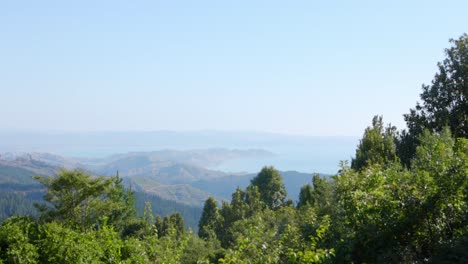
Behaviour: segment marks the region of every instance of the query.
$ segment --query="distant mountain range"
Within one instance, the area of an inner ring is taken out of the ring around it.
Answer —
[[[59,169],[59,167],[53,165],[39,160],[33,159],[30,157],[18,157],[12,160],[4,160],[0,159],[0,187],[4,184],[34,184],[37,182],[31,176],[38,175],[54,175]]]
[[[206,168],[205,166],[216,166],[237,159],[244,159],[275,156],[275,154],[261,149],[235,150],[217,148],[182,151],[178,150],[166,150],[147,152],[136,152],[112,155],[104,158],[75,158],[46,153],[0,153],[0,198],[5,200],[0,205],[0,220],[7,217],[11,214],[29,212],[34,215],[33,202],[41,201],[44,191],[43,187],[32,178],[34,175],[53,176],[62,168],[72,169],[81,168],[95,175],[113,176],[117,174],[124,179],[125,183],[135,191],[138,198],[136,202],[143,203],[145,199],[158,203],[153,205],[153,211],[157,213],[168,214],[175,210],[184,212],[190,226],[195,229],[204,202],[209,196],[213,196],[219,200],[230,200],[232,194],[237,187],[245,188],[256,174],[252,173],[229,173]],[[311,182],[311,174],[292,171],[281,172],[289,197],[295,201],[298,199],[299,191],[302,186]],[[143,206],[139,203],[137,207],[142,211]],[[21,208],[15,208],[15,204],[21,204]]]
[[[238,186],[244,188],[255,175],[250,173],[229,173],[205,168],[205,166],[215,166],[229,160],[244,158],[253,158],[269,156],[274,156],[274,153],[259,149],[243,150],[233,150],[217,148],[184,151],[176,150],[166,150],[147,152],[136,152],[112,155],[104,158],[75,158],[65,157],[48,153],[3,153],[0,157],[0,183],[23,183],[34,184],[31,175],[53,175],[61,168],[81,168],[97,175],[113,176],[117,173],[136,189],[143,192],[156,195],[165,199],[172,200],[185,204],[201,206],[208,196],[212,195],[219,199],[229,200],[231,194]],[[299,190],[301,186],[309,182],[311,178],[310,174],[292,171],[282,172],[289,195],[293,200],[297,200]]]
[[[272,165],[283,171],[295,170],[303,172],[322,172],[332,174],[337,173],[340,160],[349,160],[354,153],[360,137],[334,136],[305,136],[276,134],[272,133],[224,131],[163,131],[93,132],[14,132],[0,131],[0,152],[26,152],[53,153],[65,157],[80,157],[79,161],[75,159],[71,163],[82,162],[88,163],[87,158],[94,159],[98,158],[107,159],[116,153],[130,153],[135,156],[141,153],[151,153],[155,150],[168,150],[158,151],[152,156],[161,155],[166,160],[200,166],[204,168],[226,172],[237,172],[241,171],[253,173],[257,172],[265,165]],[[250,149],[266,150],[276,154],[272,156],[264,156],[249,152],[256,155],[255,158],[247,158],[247,153],[237,153],[233,151],[226,153],[225,149],[237,149],[242,151]],[[190,149],[198,149],[199,156],[190,153]],[[225,155],[236,155],[243,158],[231,158]],[[175,159],[170,158],[173,153]],[[208,150],[205,154],[202,150]],[[118,159],[118,155],[112,158]],[[222,153],[217,153],[217,149]]]
[[[0,160],[7,164],[15,165],[16,164],[20,167],[33,168],[37,171],[38,168],[47,169],[50,175],[57,167],[72,168],[80,168],[85,169],[99,175],[112,176],[118,172],[120,176],[132,178],[137,176],[141,177],[150,178],[162,184],[179,184],[188,183],[199,180],[209,179],[223,177],[227,175],[226,173],[219,171],[204,168],[218,165],[229,160],[268,157],[274,156],[275,154],[267,151],[258,149],[238,150],[232,150],[217,148],[215,149],[207,149],[180,151],[176,150],[165,150],[149,152],[134,152],[123,154],[117,154],[102,158],[75,158],[65,157],[48,153],[4,153],[0,155]],[[39,164],[39,167],[33,164]]]

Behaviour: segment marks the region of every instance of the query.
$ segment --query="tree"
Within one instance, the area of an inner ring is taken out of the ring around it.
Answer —
[[[274,210],[267,208],[250,217],[238,221],[232,226],[234,238],[233,243],[227,248],[225,256],[219,260],[222,263],[330,263],[332,260],[333,249],[328,249],[322,248],[322,241],[326,234],[329,224],[329,218],[327,217],[313,224],[314,226],[307,235],[302,236],[302,227],[310,222],[304,221],[298,217],[298,211],[293,207],[284,206]],[[304,220],[317,219],[312,215],[304,215]]]
[[[246,202],[246,198],[247,194],[242,189],[238,187],[234,193],[233,192],[230,204],[227,202],[223,201],[221,210],[220,211],[221,218],[223,219],[222,224],[222,228],[217,230],[216,235],[219,240],[224,247],[228,247],[233,241],[230,229],[235,222],[244,219],[247,215],[250,209],[248,204]]]
[[[162,237],[163,233],[163,221],[160,215],[157,215],[155,221],[155,229],[156,227],[158,237]]]
[[[247,186],[245,192],[245,203],[247,207],[246,214],[247,218],[253,215],[258,212],[262,211],[265,207],[265,203],[262,199],[262,195],[259,189],[259,186],[254,185],[250,184],[252,185]]]
[[[312,184],[307,184],[300,188],[299,200],[297,206],[299,208],[312,205],[314,201],[314,191],[312,186],[310,185]]]
[[[337,262],[372,263],[423,263],[437,258],[444,259],[449,251],[451,262],[465,263],[468,255],[460,247],[468,238],[467,198],[468,182],[468,140],[463,138],[453,139],[448,128],[439,133],[431,133],[427,130],[422,133],[411,168],[405,168],[398,163],[369,165],[365,170],[357,171],[344,168],[335,179],[336,210],[334,228],[340,236],[334,241],[344,241],[338,243]]]
[[[41,213],[41,219],[45,221],[55,221],[65,223],[80,228],[88,228],[101,223],[104,221],[118,229],[122,228],[125,222],[134,216],[133,201],[133,194],[125,190],[123,186],[122,181],[118,176],[114,177],[94,177],[79,169],[71,170],[62,169],[56,177],[45,177],[39,176],[35,177],[38,181],[46,187],[47,191],[44,197],[46,204],[36,205]]]
[[[468,239],[468,218],[466,212],[468,212],[468,182],[467,178],[468,172],[468,140],[463,138],[456,139],[452,138],[449,128],[447,127],[439,133],[430,133],[427,129],[423,132],[419,139],[420,144],[417,148],[415,158],[412,165],[412,169],[416,175],[415,179],[420,179],[420,185],[424,185],[424,195],[419,212],[419,218],[422,220],[418,223],[417,244],[423,245],[424,253],[430,256],[440,252],[441,248],[449,249],[456,246],[457,241],[462,241]],[[468,257],[468,254],[464,253],[465,259]]]
[[[251,185],[258,187],[258,191],[260,192],[260,200],[265,203],[267,207],[274,209],[284,204],[284,201],[287,195],[285,187],[280,174],[274,167],[264,167],[261,171],[256,177],[251,180]]]
[[[356,157],[352,160],[351,167],[356,170],[360,170],[372,164],[386,164],[397,160],[396,150],[396,146],[395,142],[397,137],[396,131],[396,127],[389,125],[384,130],[384,124],[381,116],[374,116],[371,127],[366,128],[363,137],[360,142],[356,151]]]
[[[205,202],[202,214],[199,223],[199,229],[198,234],[201,238],[208,239],[214,238],[217,227],[219,224],[220,217],[219,210],[217,206],[217,201],[213,197],[209,197]]]
[[[423,91],[420,96],[422,104],[417,103],[415,108],[410,110],[409,114],[404,115],[408,130],[404,132],[400,138],[399,149],[399,155],[404,164],[410,166],[410,161],[415,155],[419,135],[426,129],[432,132],[440,132],[445,126],[449,127],[455,137],[468,138],[468,38],[468,34],[464,34],[458,39],[450,39],[452,46],[445,50],[446,56],[445,60],[437,64],[438,71],[430,85],[422,85]]]
[[[185,224],[182,215],[178,212],[171,214],[169,220],[170,218],[171,226],[175,229],[177,236],[179,236],[179,237],[184,234],[185,230]]]
[[[5,221],[0,226],[0,264],[2,259],[7,263],[38,263],[38,261],[40,254],[37,247],[30,238],[38,235],[38,227],[29,217],[19,217],[11,217]]]
[[[296,207],[300,208],[306,206],[312,206],[321,211],[327,212],[326,208],[329,207],[332,199],[332,191],[329,183],[327,179],[323,178],[317,173],[315,173],[312,178],[312,182],[313,186],[309,184],[306,185],[301,188],[299,196],[299,201]]]

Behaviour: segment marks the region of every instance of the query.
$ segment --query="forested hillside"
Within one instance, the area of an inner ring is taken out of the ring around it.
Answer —
[[[33,176],[41,175],[50,176],[55,175],[57,171],[60,171],[59,167],[54,166],[47,162],[32,159],[39,154],[34,154],[27,158],[14,158],[11,160],[0,160],[0,222],[11,216],[24,215],[33,216],[37,216],[38,212],[34,205],[36,203],[42,203],[45,189],[38,181],[33,179]],[[130,180],[126,179],[124,185],[132,187],[135,198],[135,205],[138,215],[143,215],[145,202],[149,202],[155,205],[152,209],[153,214],[164,216],[169,215],[174,212],[180,212],[186,221],[187,227],[196,230],[201,211],[201,206],[197,205],[189,205],[182,203],[149,193],[145,193],[140,187],[132,183]],[[55,165],[64,165],[64,162],[56,162]],[[58,158],[63,159],[63,157],[53,156],[54,160]],[[43,160],[45,154],[40,154]]]
[[[148,152],[134,152],[113,155],[101,158],[80,158],[66,157],[49,153],[1,153],[0,158],[0,189],[13,192],[20,191],[32,192],[39,188],[38,183],[31,178],[35,175],[44,175],[53,176],[62,168],[72,169],[77,168],[84,169],[94,175],[113,176],[117,171],[123,179],[125,184],[132,187],[136,192],[143,192],[151,196],[157,196],[161,198],[190,206],[201,208],[204,202],[209,196],[213,196],[220,200],[229,200],[231,191],[238,186],[246,187],[255,174],[246,172],[228,173],[203,167],[201,165],[207,165],[221,164],[232,159],[248,159],[266,156],[275,156],[271,153],[263,150],[202,149],[204,150],[188,150],[182,151],[168,150]],[[290,198],[297,200],[300,187],[310,181],[311,174],[294,171],[281,172]]]
[[[438,70],[431,84],[422,86],[421,101],[405,117],[409,129],[401,130],[384,122],[383,116],[375,116],[364,132],[351,163],[343,161],[337,174],[331,177],[312,175],[310,183],[300,188],[298,202],[289,199],[281,174],[274,167],[264,167],[245,187],[232,190],[231,200],[220,203],[212,196],[205,201],[196,234],[184,228],[184,219],[179,212],[163,218],[154,216],[152,209],[156,204],[146,203],[141,218],[136,215],[135,200],[142,199],[124,187],[120,177],[95,177],[82,170],[63,170],[55,177],[36,176],[45,190],[45,203],[38,205],[38,217],[11,217],[0,225],[0,262],[7,263],[468,263],[468,40],[468,35],[464,33],[460,38],[450,41],[451,45],[446,51],[446,59],[438,64]]]

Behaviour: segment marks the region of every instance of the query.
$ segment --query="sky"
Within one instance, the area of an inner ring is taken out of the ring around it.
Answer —
[[[267,132],[316,136],[360,136],[374,115],[383,115],[385,121],[404,129],[403,114],[416,105],[423,83],[429,84],[437,70],[436,63],[444,59],[444,49],[450,46],[448,40],[468,31],[468,1],[179,1],[26,1],[0,1],[0,131],[154,131],[161,130],[184,131],[210,130]]]

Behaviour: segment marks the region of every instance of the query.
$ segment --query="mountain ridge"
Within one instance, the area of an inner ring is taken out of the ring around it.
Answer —
[[[218,164],[224,160],[255,156],[274,155],[270,152],[258,149],[236,150],[218,148],[216,149],[202,149],[185,151],[175,150],[164,150],[145,152],[135,152],[115,154],[104,158],[71,158],[49,153],[32,152],[32,153],[2,154],[0,161],[0,183],[16,183],[38,184],[30,178],[34,175],[44,175],[53,176],[62,168],[72,169],[81,168],[95,175],[113,176],[117,174],[124,179],[126,184],[137,190],[166,199],[189,205],[200,206],[210,195],[219,200],[230,200],[230,196],[236,187],[245,188],[257,173],[227,173],[223,171],[208,169],[200,165],[205,164]],[[301,186],[311,182],[312,174],[293,171],[282,171],[283,179],[290,198],[296,201]]]

